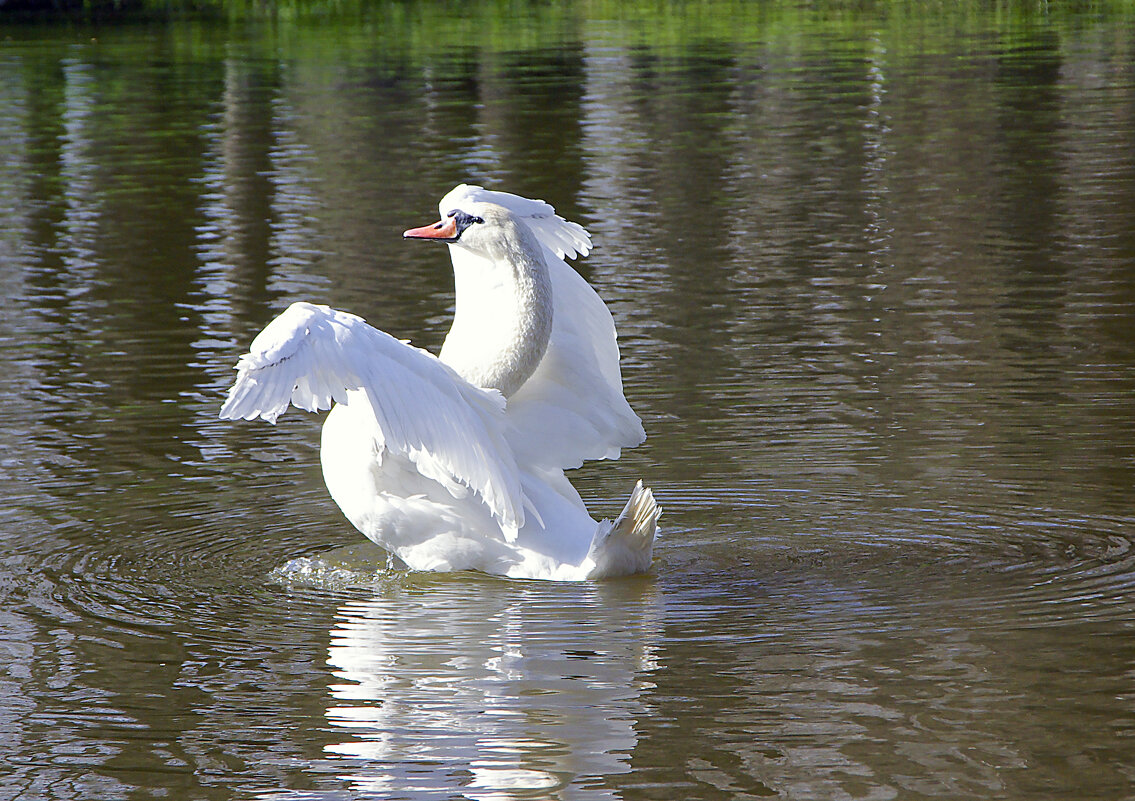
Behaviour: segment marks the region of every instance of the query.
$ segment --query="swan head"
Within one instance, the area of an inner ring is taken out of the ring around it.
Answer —
[[[447,212],[443,204],[442,219],[434,224],[404,231],[403,238],[438,241],[449,244],[454,267],[456,304],[453,324],[439,357],[474,385],[498,390],[508,398],[534,373],[546,351],[550,339],[554,312],[550,271],[541,244],[525,221],[506,207],[492,202],[461,198]]]
[[[402,236],[407,239],[432,240],[458,246],[491,258],[498,258],[518,245],[532,247],[530,231],[509,210],[495,203],[487,202],[468,201],[461,206],[448,211],[440,221],[431,225],[406,230]]]

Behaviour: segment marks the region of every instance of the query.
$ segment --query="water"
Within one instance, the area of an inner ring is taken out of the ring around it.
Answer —
[[[0,45],[0,344],[0,625],[0,799],[849,798],[1133,798],[1135,521],[1135,34],[1123,7],[1074,14],[1015,7],[942,12],[705,4],[671,8],[595,4],[522,9],[472,6],[438,16],[425,6],[365,9],[329,18],[96,29],[5,28]],[[274,313],[296,298],[330,303],[435,350],[447,331],[453,288],[443,253],[400,242],[402,229],[432,221],[437,198],[462,179],[545,198],[591,230],[598,248],[577,266],[609,302],[621,332],[626,389],[651,438],[618,462],[583,468],[575,481],[598,514],[611,514],[641,476],[666,509],[653,575],[592,586],[400,573],[351,529],[325,494],[318,468],[318,420],[293,411],[275,427],[215,419],[237,355]]]

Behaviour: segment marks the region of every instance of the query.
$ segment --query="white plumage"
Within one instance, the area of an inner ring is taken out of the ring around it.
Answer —
[[[416,570],[476,570],[518,577],[571,580],[637,573],[649,569],[659,510],[640,481],[616,522],[595,522],[563,472],[589,459],[612,458],[645,438],[641,423],[623,396],[615,329],[606,304],[563,259],[588,253],[591,238],[581,226],[564,220],[545,202],[461,184],[441,201],[442,222],[406,232],[407,237],[449,242],[454,266],[457,304],[453,326],[438,357],[369,326],[357,316],[309,303],[294,303],[260,333],[237,365],[238,375],[220,416],[273,421],[291,404],[310,411],[332,410],[324,424],[321,458],[328,489],[352,524]]]

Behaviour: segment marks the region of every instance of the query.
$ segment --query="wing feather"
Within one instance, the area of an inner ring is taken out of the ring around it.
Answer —
[[[523,525],[524,501],[517,466],[505,434],[504,399],[498,392],[474,387],[431,354],[383,333],[356,316],[309,303],[295,303],[268,325],[237,364],[238,376],[219,415],[226,419],[264,419],[272,423],[291,405],[310,411],[328,410],[335,402],[346,404],[349,392],[364,390],[350,398],[367,398],[386,449],[407,456],[425,474],[455,491],[465,487],[479,494],[507,532],[513,535]]]
[[[511,429],[509,439],[518,462],[549,468],[572,469],[591,459],[618,458],[623,447],[633,447],[645,441],[643,425],[624,397],[615,327],[609,310],[592,288],[562,258],[548,259],[553,285],[554,310],[553,329],[546,354],[532,376],[509,399],[507,413]]]

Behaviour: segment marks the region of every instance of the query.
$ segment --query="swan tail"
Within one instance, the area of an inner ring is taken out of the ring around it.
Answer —
[[[645,572],[650,568],[654,543],[658,528],[657,523],[662,511],[655,501],[652,492],[639,481],[636,485],[625,507],[613,523],[605,520],[598,525],[587,559],[595,565],[587,575],[588,579],[608,578]]]

